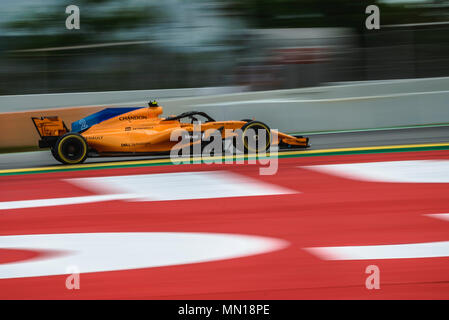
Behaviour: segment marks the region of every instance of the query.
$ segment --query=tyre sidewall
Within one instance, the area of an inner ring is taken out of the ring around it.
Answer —
[[[271,131],[269,127],[269,126],[262,122],[258,121],[251,121],[242,126],[241,131],[242,131],[236,139],[240,139],[240,143],[242,144],[244,149],[243,151],[246,153],[261,153],[266,152],[269,148],[271,144]],[[267,133],[268,137],[268,141],[266,144],[265,148],[258,150],[250,150],[244,140],[245,134],[248,129],[254,128],[255,127],[261,127],[265,129]]]
[[[59,138],[55,146],[56,160],[57,160],[65,164],[78,164],[84,162],[87,157],[88,150],[88,146],[86,141],[84,137],[83,138],[80,134],[74,133],[67,133]],[[81,156],[76,159],[70,159],[66,157],[67,156],[63,154],[62,147],[65,142],[71,138],[76,139],[78,139],[81,143],[83,147],[82,156]]]

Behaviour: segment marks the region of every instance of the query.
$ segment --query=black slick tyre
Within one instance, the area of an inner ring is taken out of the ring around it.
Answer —
[[[265,123],[258,121],[250,121],[245,124],[241,129],[241,130],[234,140],[234,146],[237,150],[242,151],[246,154],[251,153],[263,153],[267,151],[270,147],[271,143],[271,131],[269,127]]]
[[[88,151],[88,145],[84,137],[77,133],[67,133],[59,137],[54,147],[54,151],[52,148],[52,153],[56,160],[64,164],[78,164],[84,162],[87,157]]]

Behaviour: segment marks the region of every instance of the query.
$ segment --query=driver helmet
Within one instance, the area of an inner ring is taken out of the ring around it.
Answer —
[[[151,101],[148,103],[149,107],[157,107],[158,105],[158,104],[156,100],[152,100],[154,101]]]

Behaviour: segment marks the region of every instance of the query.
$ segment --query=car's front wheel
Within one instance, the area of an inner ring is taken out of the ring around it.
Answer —
[[[250,121],[244,125],[234,141],[234,145],[236,149],[243,151],[245,153],[262,153],[266,152],[269,148],[271,144],[271,130],[267,125],[262,122],[258,121]]]

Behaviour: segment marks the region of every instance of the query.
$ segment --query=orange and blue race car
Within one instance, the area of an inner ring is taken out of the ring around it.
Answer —
[[[251,120],[231,121],[217,121],[205,113],[194,111],[182,113],[176,116],[162,117],[163,109],[156,101],[151,101],[147,107],[119,108],[107,108],[72,123],[71,132],[59,117],[51,117],[31,118],[40,136],[39,147],[44,148],[50,148],[55,159],[64,164],[78,164],[84,162],[87,157],[159,154],[166,154],[198,143],[204,144],[203,139],[190,139],[185,143],[180,143],[179,139],[171,139],[174,134],[179,137],[179,132],[187,132],[193,136],[194,132],[200,132],[202,138],[212,129],[218,131],[222,141],[232,139],[236,149],[244,153],[258,153],[267,151],[273,145],[277,145],[280,149],[287,148],[309,148],[309,139],[305,137],[288,135],[271,129],[263,122]],[[253,140],[257,143],[250,143],[249,139]],[[252,136],[247,135],[251,130]]]

